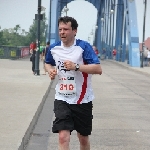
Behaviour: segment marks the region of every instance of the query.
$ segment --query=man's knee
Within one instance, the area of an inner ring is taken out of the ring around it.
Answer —
[[[89,144],[89,136],[83,136],[78,133],[78,137],[81,145],[85,145],[85,146]]]
[[[59,142],[60,144],[69,143],[70,139],[70,131],[63,130],[59,132]]]

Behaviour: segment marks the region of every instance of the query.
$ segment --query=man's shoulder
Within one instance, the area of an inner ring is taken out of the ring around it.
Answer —
[[[56,42],[52,44],[49,46],[50,48],[51,49],[57,46],[61,46],[61,41],[57,41],[59,42]]]
[[[89,43],[83,40],[77,39],[76,40],[76,44],[77,46],[84,45],[88,44]]]
[[[88,42],[83,40],[77,39],[76,42],[76,46],[79,46],[84,50],[90,47],[91,49],[91,46]]]

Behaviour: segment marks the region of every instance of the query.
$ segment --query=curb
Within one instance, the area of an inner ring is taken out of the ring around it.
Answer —
[[[29,140],[32,133],[37,122],[42,110],[47,97],[49,92],[50,92],[50,91],[53,81],[51,81],[49,86],[44,96],[43,97],[41,102],[40,105],[39,105],[37,110],[28,128],[26,132],[25,133],[24,137],[22,139],[21,143],[18,148],[18,150],[24,150]]]

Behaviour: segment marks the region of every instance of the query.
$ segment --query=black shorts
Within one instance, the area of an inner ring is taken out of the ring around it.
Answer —
[[[71,133],[74,129],[75,130],[81,134],[81,135],[86,136],[90,135],[92,130],[92,118],[93,120],[92,109],[93,107],[92,102],[79,104],[68,104],[67,102],[60,100],[55,100],[54,103],[54,109],[55,117],[56,117],[54,121],[53,120],[53,125],[52,129],[53,133],[57,133],[62,130],[70,130]]]

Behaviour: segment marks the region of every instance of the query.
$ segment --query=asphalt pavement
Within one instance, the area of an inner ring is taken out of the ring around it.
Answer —
[[[51,82],[48,76],[49,75],[42,75],[44,73],[42,63],[41,61],[39,67],[41,71],[41,76],[36,76],[32,74],[31,65],[31,61],[30,63],[29,58],[26,59],[15,60],[1,59],[0,60],[0,122],[1,120],[0,127],[0,150],[14,150],[23,149],[24,146],[28,140],[29,137],[37,121],[37,119],[42,109],[44,103],[49,92],[50,88]]]
[[[93,126],[92,135],[90,136],[91,144],[91,150],[150,150],[150,141],[149,143],[150,135],[150,94],[149,90],[150,80],[150,67],[138,68],[134,68],[125,63],[111,60],[103,60],[101,63],[103,71],[103,75],[93,75],[92,82],[95,95],[93,112],[94,119],[93,120]],[[42,61],[40,64],[41,76],[33,76],[31,69],[31,63],[28,57],[27,59],[15,60],[0,59],[0,118],[1,122],[0,127],[0,150],[23,150],[25,147],[31,150],[57,150],[58,148],[57,144],[58,138],[58,134],[51,133],[51,125],[54,118],[52,103],[53,103],[55,88],[54,89],[55,83],[50,81],[48,75],[42,75],[43,71]],[[70,150],[79,150],[79,144],[75,130],[71,135]],[[41,115],[44,109],[48,119],[43,121],[45,115]],[[28,141],[28,139],[33,148],[26,147]],[[46,136],[45,144],[41,139]],[[35,141],[32,141],[32,136],[36,137]],[[44,143],[45,147],[40,146]],[[40,126],[36,126],[40,123],[41,123]],[[46,129],[48,132],[44,133]],[[43,124],[40,122],[46,122]],[[31,134],[31,138],[29,138]]]
[[[95,98],[93,102],[93,115],[94,117],[93,122],[93,126],[92,135],[90,136],[91,146],[91,150],[150,150],[150,141],[149,143],[150,135],[150,94],[149,90],[150,82],[150,67],[138,68],[132,68],[127,64],[122,62],[118,62],[111,60],[105,60],[101,62],[103,71],[103,75],[93,75],[93,79],[92,83],[95,95]],[[54,134],[50,131],[48,150],[58,150],[58,134]],[[75,130],[71,135],[70,150],[80,150],[79,143]]]

